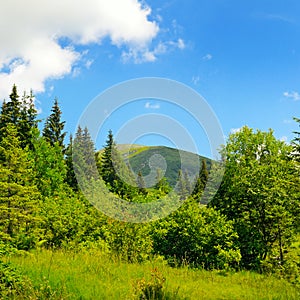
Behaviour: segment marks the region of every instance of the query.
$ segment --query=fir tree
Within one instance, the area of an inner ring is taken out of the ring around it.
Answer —
[[[4,101],[2,107],[0,117],[0,129],[5,127],[9,124],[14,124],[20,142],[23,149],[28,145],[32,150],[32,132],[34,128],[37,128],[38,121],[36,119],[37,115],[37,111],[34,104],[34,97],[31,90],[29,97],[24,91],[24,94],[21,101],[19,101],[19,97],[17,92],[17,88],[14,84],[12,91],[10,95],[10,100],[7,102]],[[0,133],[0,139],[2,137]]]
[[[208,173],[206,161],[205,159],[202,159],[201,164],[202,164],[201,168],[199,172],[199,176],[198,177],[192,194],[194,197],[195,198],[200,198],[206,185],[208,180]]]
[[[87,128],[83,129],[79,126],[76,133],[75,138],[73,142],[72,152],[73,168],[77,179],[80,179],[82,185],[83,184],[88,183],[89,180],[93,178],[96,179],[98,178],[98,172],[95,160],[95,147]]]
[[[109,130],[108,136],[101,159],[101,164],[100,175],[111,191],[119,195],[120,197],[125,198],[132,199],[136,191],[133,187],[135,185],[134,178],[132,173],[127,166],[123,161],[121,156],[117,149],[116,145],[114,141],[112,132],[113,131]]]
[[[39,204],[40,195],[33,181],[32,163],[26,150],[21,148],[21,144],[18,138],[16,127],[9,123],[6,127],[1,129],[3,138],[0,143],[0,239],[11,242],[15,246],[22,249],[27,249],[32,247],[38,239],[38,234],[37,224],[38,220],[37,215]]]
[[[22,98],[22,108],[20,118],[19,133],[22,146],[24,148],[28,145],[30,149],[33,149],[32,141],[33,137],[33,132],[37,127],[38,122],[37,117],[37,111],[34,104],[34,96],[31,90],[29,97],[25,92]]]
[[[66,173],[66,183],[75,191],[79,190],[78,189],[78,185],[75,174],[73,164],[73,138],[71,134],[70,136],[70,140],[65,152]]]
[[[46,120],[45,125],[43,131],[43,135],[48,142],[53,146],[56,142],[63,150],[64,146],[64,140],[66,133],[64,130],[65,121],[61,121],[61,117],[62,113],[59,106],[57,98],[54,100],[54,104],[51,110],[52,113],[50,115]]]
[[[16,85],[14,85],[12,89],[12,91],[10,95],[10,100],[7,102],[4,101],[2,106],[0,120],[0,129],[4,128],[8,126],[8,124],[13,124],[19,136],[19,125],[21,117],[21,103],[19,100],[19,98]],[[4,137],[3,135],[3,131],[0,131],[1,135],[0,134],[0,139]]]

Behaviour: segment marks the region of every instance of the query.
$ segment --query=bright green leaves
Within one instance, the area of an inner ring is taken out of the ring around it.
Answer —
[[[275,138],[272,131],[266,132],[257,131],[257,133],[245,126],[240,132],[231,135],[222,152],[223,156],[226,160],[226,169],[221,186],[212,204],[229,218],[234,221],[235,227],[239,235],[239,243],[245,267],[258,267],[261,261],[266,259],[272,248],[277,248],[279,256],[283,259],[283,251],[289,245],[293,229],[293,225],[299,205],[296,198],[297,180],[295,165],[288,157],[291,151],[291,147]]]

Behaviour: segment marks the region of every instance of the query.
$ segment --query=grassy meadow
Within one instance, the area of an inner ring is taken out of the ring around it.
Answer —
[[[299,291],[287,281],[270,276],[245,271],[232,273],[223,271],[208,271],[197,269],[191,269],[187,266],[183,267],[171,268],[162,260],[158,259],[143,263],[127,263],[97,250],[77,252],[59,250],[55,251],[42,250],[6,257],[5,261],[18,270],[32,282],[32,288],[15,296],[11,296],[10,299],[103,299],[117,299],[196,299],[299,299],[300,295]],[[153,291],[147,294],[147,287]]]

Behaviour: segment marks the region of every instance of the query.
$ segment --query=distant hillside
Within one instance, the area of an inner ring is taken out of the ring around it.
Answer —
[[[197,170],[201,167],[201,160],[205,159],[209,168],[211,164],[211,160],[193,153],[168,147],[162,146],[126,145],[118,145],[119,150],[123,156],[126,162],[136,174],[140,171],[147,179],[147,182],[155,182],[156,171],[158,168],[166,171],[164,175],[173,187],[176,183],[179,170],[187,171],[190,176],[198,174]]]

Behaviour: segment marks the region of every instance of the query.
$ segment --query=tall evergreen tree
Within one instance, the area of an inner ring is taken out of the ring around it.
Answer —
[[[135,193],[136,188],[133,188],[134,184],[135,186],[134,177],[132,173],[122,159],[120,154],[117,149],[116,145],[114,141],[113,135],[111,130],[109,130],[108,136],[104,150],[102,154],[101,161],[100,175],[111,191],[117,194],[123,198],[131,199]]]
[[[14,84],[12,91],[10,95],[10,100],[7,102],[4,101],[2,105],[0,117],[0,129],[5,127],[9,124],[13,124],[16,128],[19,140],[23,149],[28,145],[32,150],[32,140],[33,136],[32,133],[34,128],[37,128],[37,111],[34,104],[34,97],[31,90],[29,97],[25,92],[20,102],[17,91],[17,87]],[[0,138],[1,140],[1,133]]]
[[[178,173],[178,178],[177,191],[180,198],[180,200],[185,200],[188,194],[188,193],[185,180],[184,181],[184,176],[182,170],[180,169]]]
[[[202,165],[198,175],[194,189],[192,195],[193,193],[194,198],[198,198],[201,197],[203,191],[207,183],[208,179],[208,173],[206,161],[205,159],[202,159],[201,164]]]
[[[75,174],[73,164],[73,138],[71,134],[70,136],[70,140],[65,152],[65,156],[66,170],[66,183],[75,191],[79,190],[78,189],[78,185]]]
[[[22,106],[20,118],[19,133],[21,141],[22,147],[24,148],[28,145],[31,150],[33,147],[32,142],[34,129],[36,129],[38,125],[37,115],[37,111],[34,102],[34,96],[32,92],[31,90],[29,97],[25,92],[22,98]]]
[[[61,121],[61,117],[62,113],[59,106],[57,98],[55,98],[53,107],[52,107],[50,116],[46,119],[45,125],[43,131],[43,135],[48,142],[53,146],[56,142],[63,150],[64,146],[64,140],[66,133],[67,132],[64,132],[65,121]]]
[[[16,127],[9,123],[6,127],[1,129],[3,138],[0,143],[0,239],[11,242],[15,246],[22,249],[27,249],[33,246],[38,239],[38,232],[37,225],[38,219],[37,214],[39,206],[40,195],[33,181],[32,163],[26,150],[21,148],[21,144],[18,138]]]
[[[12,89],[12,91],[10,95],[10,100],[7,102],[3,102],[0,119],[0,129],[5,128],[8,124],[12,124],[14,125],[17,132],[19,135],[19,127],[21,116],[21,103],[19,100],[19,98],[16,85],[14,85]],[[2,133],[0,137],[2,138],[3,136],[3,131],[1,131]]]
[[[95,160],[95,147],[87,128],[82,129],[79,125],[75,137],[73,141],[72,154],[72,159],[73,169],[75,173],[77,179],[80,180],[80,184],[82,185],[89,182],[88,181],[93,178],[96,179],[98,176],[98,172]],[[68,167],[71,168],[71,163]]]

